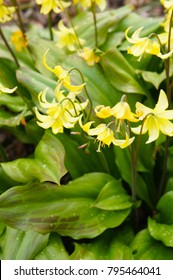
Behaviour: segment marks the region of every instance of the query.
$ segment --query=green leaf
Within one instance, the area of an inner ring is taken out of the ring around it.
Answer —
[[[159,213],[158,217],[159,221],[159,222],[170,225],[173,225],[173,191],[170,191],[168,192],[162,196],[157,205],[157,209]]]
[[[69,256],[64,246],[60,236],[57,234],[53,233],[51,234],[50,235],[49,240],[47,244],[43,250],[33,259],[38,260],[68,260],[69,258]]]
[[[80,243],[75,242],[75,249],[73,253],[71,254],[70,259],[75,260],[83,259],[84,260],[129,260],[133,259],[133,257],[130,249],[127,243],[127,241],[131,240],[131,230],[128,226],[124,225],[116,229],[112,230],[108,230],[90,242],[84,243],[85,242],[78,244]],[[123,239],[124,236],[124,241]]]
[[[142,87],[137,80],[135,76],[135,72],[134,70],[118,49],[114,48],[109,50],[102,56],[101,63],[102,66],[105,74],[108,78],[113,86],[120,91],[127,93],[135,93],[139,94],[146,95],[145,91]]]
[[[18,70],[17,71],[17,76],[18,82],[19,82],[30,92],[32,100],[39,110],[43,111],[43,110],[40,105],[38,99],[38,94],[43,90],[48,87],[49,91],[48,89],[47,95],[49,99],[49,97],[54,97],[54,90],[56,86],[56,82],[50,79],[35,71],[28,68],[22,68],[22,67]]]
[[[164,71],[161,73],[160,74],[156,72],[146,71],[139,71],[139,74],[140,72],[142,76],[145,81],[150,83],[157,89],[158,89],[160,85],[165,78],[166,77],[165,75],[165,71]]]
[[[65,165],[70,174],[72,178],[77,178],[87,173],[94,172],[108,172],[109,174],[109,170],[107,170],[107,162],[103,154],[96,152],[97,146],[93,144],[90,145],[89,153],[86,153],[84,149],[79,149],[80,145],[84,144],[84,141],[86,141],[83,137],[79,136],[62,134],[57,134],[57,136],[56,136],[61,142],[64,147],[65,151]]]
[[[125,17],[131,12],[133,6],[129,6],[125,6],[118,9],[113,9],[102,12],[96,14],[97,22],[97,30],[98,42],[99,46],[102,46],[105,42],[109,33],[110,32],[116,28],[121,20]],[[76,27],[77,25],[77,34],[83,39],[85,39],[87,47],[94,48],[95,46],[95,42],[93,39],[95,35],[94,24],[90,23],[93,22],[93,16],[91,12],[86,12],[88,13],[79,13],[74,19],[74,23]]]
[[[131,168],[132,168],[131,164],[130,155],[128,149],[122,149],[124,150],[115,147],[115,160],[122,178],[123,179],[132,187],[132,173]],[[152,202],[149,193],[148,188],[144,180],[141,175],[137,172],[137,179],[136,183],[137,185],[137,189],[136,189],[138,197],[145,201],[149,206],[150,207],[152,208]]]
[[[2,239],[1,244],[1,249],[3,253],[2,255],[2,259],[5,260],[30,260],[34,258],[46,245],[48,243],[49,235],[50,234],[44,235],[34,232],[25,232],[7,227],[5,232],[1,238]]]
[[[166,246],[173,247],[173,225],[170,225],[158,223],[154,220],[150,218],[148,220],[148,229],[151,236],[155,239],[163,242]]]
[[[11,95],[3,93],[4,94],[0,94],[0,104],[3,105],[4,105],[12,111],[15,112],[19,112],[23,111],[26,107],[26,105],[20,96],[14,96],[12,93]]]
[[[16,127],[16,126],[20,125],[22,119],[28,115],[30,115],[30,112],[26,111],[28,110],[27,109],[23,110],[21,113],[14,115],[10,114],[5,111],[1,110],[0,115],[0,126]]]
[[[14,161],[0,164],[4,171],[10,178],[17,182],[27,183],[28,182],[37,179],[41,182],[47,181],[51,181],[59,184],[60,179],[67,171],[64,165],[64,150],[62,145],[55,136],[48,132],[45,132],[45,134],[35,150],[35,159],[27,158],[29,159],[18,159]]]
[[[144,229],[138,233],[134,239],[131,244],[132,253],[135,260],[173,260],[173,248],[169,248],[165,246],[162,242],[156,241],[156,240],[152,238],[147,229]]]
[[[122,185],[120,181],[117,181],[116,187],[114,181],[111,181],[104,186],[100,192],[95,203],[95,207],[105,210],[119,210],[129,208],[132,206],[132,202],[131,198],[125,191],[122,187]]]
[[[94,205],[95,201],[101,190],[108,182],[113,180],[115,183],[115,188],[117,182],[109,175],[102,173],[91,173],[77,179],[64,186],[60,186],[50,183],[43,183],[33,182],[23,186],[14,187],[0,195],[0,217],[3,222],[10,226],[21,230],[36,231],[44,234],[53,231],[65,236],[69,236],[75,239],[88,238],[92,238],[99,235],[108,228],[118,227],[126,219],[130,212],[130,208],[120,210],[108,211],[96,208]]]

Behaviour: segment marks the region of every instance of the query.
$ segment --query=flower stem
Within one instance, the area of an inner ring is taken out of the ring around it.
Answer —
[[[92,101],[90,96],[87,90],[86,85],[84,85],[84,87],[85,93],[89,101],[90,107],[89,111],[86,118],[86,122],[89,120],[93,107]],[[74,70],[75,70],[79,73],[83,83],[85,83],[85,81],[83,75],[79,69],[75,67],[72,68],[68,71],[69,73],[73,71]]]
[[[54,36],[53,38],[52,25],[52,15],[51,10],[48,15],[48,25],[50,37],[50,41],[51,39],[53,42]]]
[[[0,28],[0,35],[2,38],[6,46],[14,60],[18,68],[20,67],[19,63],[16,56],[13,51],[12,49],[8,43],[8,42],[5,37],[2,31],[1,26]]]
[[[99,47],[98,46],[98,37],[97,26],[96,11],[96,5],[95,1],[93,1],[91,0],[91,5],[93,17],[94,24],[95,38],[95,48]]]

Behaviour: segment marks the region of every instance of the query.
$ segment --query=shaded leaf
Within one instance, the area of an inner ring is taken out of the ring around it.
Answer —
[[[159,213],[158,216],[158,218],[159,222],[170,225],[173,225],[173,191],[170,191],[168,192],[162,196],[157,205],[157,209]]]
[[[23,186],[14,187],[0,195],[0,218],[7,224],[20,230],[35,231],[42,233],[47,233],[53,231],[63,235],[72,237],[75,239],[88,238],[92,238],[99,235],[108,228],[113,228],[119,226],[126,218],[129,215],[130,209],[107,211],[94,207],[94,203],[99,193],[104,186],[104,185],[113,180],[116,188],[116,181],[109,175],[102,173],[91,173],[75,180],[64,186],[60,186],[50,183],[43,183],[33,182]]]
[[[147,229],[144,229],[138,233],[134,239],[131,244],[131,247],[134,259],[137,260],[173,260],[173,248],[169,248],[165,246],[162,242],[156,241],[156,240],[152,238]]]
[[[69,258],[69,256],[62,242],[61,237],[57,234],[51,234],[49,238],[49,240],[47,244],[43,249],[34,259],[37,260],[68,260]]]
[[[34,159],[29,158],[25,159],[19,159],[9,162],[0,164],[4,171],[10,178],[17,182],[27,183],[28,182],[37,179],[41,182],[46,181],[51,181],[59,184],[60,179],[67,171],[64,165],[64,159],[65,153],[62,145],[55,136],[48,132],[46,132],[36,148],[34,153],[35,157]]]

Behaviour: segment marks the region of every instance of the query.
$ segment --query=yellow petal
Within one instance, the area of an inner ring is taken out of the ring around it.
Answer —
[[[167,109],[168,107],[168,100],[166,95],[164,91],[162,90],[160,90],[160,92],[159,96],[158,101],[154,109],[154,113],[156,111],[158,113],[163,111]]]
[[[156,140],[159,136],[159,128],[158,123],[156,117],[155,117],[151,115],[148,119],[147,122],[148,130],[149,138],[146,143],[147,144],[152,142]]]

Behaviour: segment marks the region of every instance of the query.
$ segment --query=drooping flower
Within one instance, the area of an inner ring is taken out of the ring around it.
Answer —
[[[144,105],[139,102],[136,103],[136,112],[139,116],[139,120],[143,120],[143,124],[135,128],[132,128],[132,131],[137,134],[145,134],[147,131],[149,135],[149,140],[145,143],[150,143],[156,140],[159,136],[160,132],[164,134],[169,136],[173,136],[173,123],[169,121],[173,119],[173,110],[166,110],[168,107],[168,100],[166,95],[164,91],[162,90],[161,89],[159,96],[158,101],[155,107],[152,109]]]
[[[54,69],[51,68],[47,65],[46,60],[46,55],[49,50],[49,48],[44,54],[43,59],[43,63],[46,69],[50,71],[55,74],[58,79],[59,79],[59,83],[65,87],[67,89],[75,93],[80,93],[85,85],[86,84],[76,85],[72,85],[70,80],[70,76],[69,72],[65,70],[59,65],[54,67]]]
[[[100,60],[100,56],[98,56],[94,50],[87,47],[84,47],[83,49],[78,52],[78,55],[84,59],[89,66],[93,66],[94,64],[99,62]]]
[[[0,22],[3,23],[4,23],[11,20],[13,17],[13,15],[15,11],[15,7],[11,6],[6,6],[3,2],[5,1],[1,0],[0,1]]]
[[[39,102],[41,107],[46,110],[45,114],[41,114],[36,107],[35,111],[38,121],[38,125],[45,129],[52,128],[52,132],[55,134],[64,132],[64,128],[73,128],[80,116],[81,111],[85,109],[88,103],[88,101],[81,103],[76,99],[76,95],[75,94],[71,92],[66,96],[64,95],[63,91],[59,89],[59,84],[55,91],[55,98],[51,101],[53,102],[48,102],[46,98],[47,89],[44,90],[44,91],[39,94]]]
[[[92,2],[96,2],[95,3],[99,8],[102,12],[106,7],[106,0],[89,0],[91,1],[87,0],[73,0],[73,2],[75,5],[79,3],[80,3],[81,6],[85,9],[87,9],[91,7],[92,3]]]
[[[28,39],[25,33],[24,35],[23,32],[19,30],[16,31],[12,34],[11,39],[12,43],[14,44],[16,49],[18,52],[22,51],[22,49],[27,47],[28,43]]]
[[[126,38],[128,41],[129,42],[133,44],[133,46],[127,48],[128,53],[140,58],[144,53],[151,54],[155,55],[163,59],[166,59],[172,55],[173,51],[173,49],[171,52],[164,54],[163,55],[160,51],[160,45],[157,41],[153,41],[148,37],[139,37],[140,33],[143,28],[143,27],[140,28],[136,30],[133,34],[131,38],[128,37],[128,31],[133,27],[129,27],[126,31]]]
[[[90,136],[96,136],[96,141],[100,142],[99,143],[99,145],[97,151],[100,152],[100,148],[105,145],[110,146],[111,143],[115,145],[115,146],[119,146],[121,148],[125,148],[130,145],[134,141],[134,137],[130,138],[129,137],[127,133],[126,134],[126,138],[124,139],[116,139],[114,135],[114,131],[104,123],[100,124],[94,128],[90,128],[94,121],[87,122],[87,123],[83,125],[81,119],[82,119],[82,115],[79,119],[79,123],[82,129]]]
[[[44,14],[48,14],[52,9],[56,14],[57,12],[57,14],[62,12],[65,8],[69,7],[71,4],[64,1],[58,0],[36,0],[36,4],[41,5],[42,5],[40,12],[40,13]]]
[[[14,89],[10,89],[6,87],[4,87],[0,82],[0,94],[3,93],[12,93],[18,88],[16,87],[12,88]]]
[[[85,43],[85,40],[78,38],[73,28],[69,28],[64,25],[62,20],[60,20],[58,24],[58,27],[59,31],[53,29],[54,34],[57,36],[58,40],[57,44],[56,45],[57,47],[62,48],[66,47],[69,51],[75,51],[78,46],[79,48],[79,44],[81,45]]]
[[[164,30],[164,32],[159,34],[158,35],[159,38],[162,44],[162,45],[166,45],[168,48],[168,35],[170,31],[170,49],[173,49],[173,27],[170,27],[171,21],[170,23],[171,19],[171,11],[167,11],[169,12],[166,15],[165,20],[161,25],[163,26]]]

